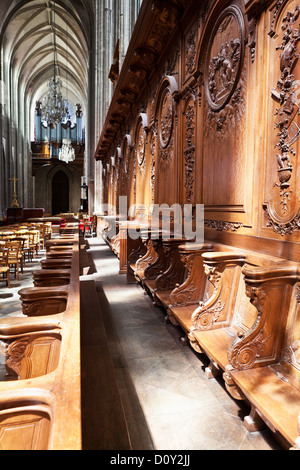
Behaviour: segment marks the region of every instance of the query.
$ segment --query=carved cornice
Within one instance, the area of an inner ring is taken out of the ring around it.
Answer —
[[[125,59],[117,81],[112,99],[102,131],[95,154],[95,159],[99,159],[103,160],[113,149],[118,134],[128,119],[132,109],[137,103],[138,98],[146,87],[148,78],[154,68],[156,63],[172,37],[173,32],[178,27],[183,7],[182,2],[174,0],[168,0],[166,1],[144,1],[134,29]],[[117,120],[112,117],[115,114],[119,115]]]

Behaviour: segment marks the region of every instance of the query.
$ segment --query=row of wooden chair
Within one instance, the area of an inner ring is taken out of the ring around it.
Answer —
[[[44,249],[45,243],[51,236],[51,225],[47,224],[31,224],[17,224],[5,227],[0,230],[0,268],[1,280],[6,282],[6,286],[10,288],[10,274],[13,273],[15,278],[19,279],[19,272],[23,273],[25,262],[34,260],[40,249]]]

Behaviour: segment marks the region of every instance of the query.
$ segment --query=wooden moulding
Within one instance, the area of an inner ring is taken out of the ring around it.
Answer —
[[[26,302],[31,299],[35,302],[46,291],[59,294],[67,300],[63,312],[46,315],[16,318],[10,318],[0,322],[0,337],[7,359],[7,368],[11,379],[0,382],[0,448],[8,450],[78,450],[82,449],[81,428],[80,328],[79,263],[79,239],[78,232],[73,235],[74,247],[72,258],[68,259],[70,279],[67,285],[59,287],[24,289],[21,294]],[[50,269],[52,276],[56,273]]]

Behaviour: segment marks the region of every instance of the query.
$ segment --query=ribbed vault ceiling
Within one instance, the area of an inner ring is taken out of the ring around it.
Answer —
[[[53,77],[54,65],[54,41],[56,37],[56,56],[57,70],[63,84],[63,96],[68,98],[72,104],[81,103],[84,111],[86,107],[88,82],[89,52],[89,37],[91,33],[91,27],[90,20],[92,12],[89,6],[90,2],[64,0],[55,2],[55,16],[54,12],[54,3],[50,0],[32,0],[13,2],[15,6],[8,15],[2,31],[2,49],[4,62],[9,68],[11,75],[11,82],[18,87],[18,92],[23,89],[26,96],[30,98],[31,106],[34,107],[36,101],[41,100],[47,91],[47,82]]]

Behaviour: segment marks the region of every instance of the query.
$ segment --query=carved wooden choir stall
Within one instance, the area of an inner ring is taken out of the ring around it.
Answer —
[[[46,256],[41,262],[41,268],[33,272],[33,287],[19,289],[20,309],[24,316],[9,317],[0,320],[1,353],[5,359],[6,372],[0,383],[0,450],[78,450],[82,448],[81,425],[81,375],[80,352],[80,301],[79,286],[80,264],[80,250],[78,228],[70,227],[58,238],[50,238],[45,242]]]
[[[95,155],[102,163],[104,215],[99,217],[104,225],[103,237],[120,259],[120,274],[125,273],[128,282],[137,282],[165,312],[167,319],[182,329],[186,342],[200,354],[205,354],[211,362],[206,370],[207,377],[222,376],[228,392],[236,399],[244,400],[249,405],[249,414],[244,421],[249,432],[268,425],[285,448],[300,449],[300,246],[299,81],[300,77],[299,48],[300,4],[293,0],[253,0],[211,1],[177,0],[161,1],[144,0],[121,70],[114,83],[114,92]],[[204,207],[204,237],[200,241],[186,233],[184,223],[179,227],[171,213],[171,233],[164,237],[163,216],[154,221],[153,208],[158,205],[192,207],[193,226],[196,230],[197,211]],[[122,211],[119,196],[127,196],[126,214]]]

